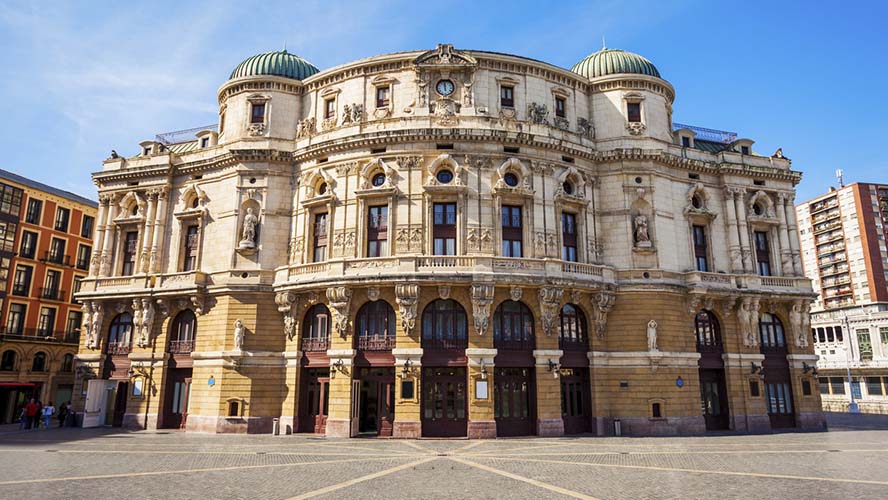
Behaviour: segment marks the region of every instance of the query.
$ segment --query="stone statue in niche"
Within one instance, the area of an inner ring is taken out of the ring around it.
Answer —
[[[238,246],[243,249],[251,249],[256,247],[256,229],[259,222],[258,218],[254,213],[252,208],[247,208],[246,214],[244,217],[242,229],[242,238]]]
[[[237,319],[234,324],[234,346],[236,351],[240,351],[243,349],[244,341],[245,328],[241,319]]]
[[[640,214],[635,216],[633,220],[635,243],[636,247],[641,248],[650,248],[652,245],[650,238],[648,224],[648,219],[646,215]]]
[[[655,320],[650,320],[647,325],[647,333],[648,351],[659,351],[657,344],[657,331],[658,325]]]

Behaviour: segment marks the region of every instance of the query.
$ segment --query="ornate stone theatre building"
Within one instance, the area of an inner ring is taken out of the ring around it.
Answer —
[[[620,50],[602,49],[568,70],[524,57],[438,45],[436,49],[372,57],[322,71],[287,51],[260,54],[241,62],[218,91],[219,125],[155,137],[134,157],[111,156],[94,176],[100,200],[94,261],[80,293],[84,311],[76,393],[85,425],[116,425],[212,432],[304,432],[340,436],[553,436],[578,433],[652,435],[698,433],[718,429],[753,431],[782,427],[822,428],[824,423],[806,322],[812,289],[801,268],[793,198],[801,175],[780,152],[768,157],[752,152],[753,142],[728,133],[673,123],[674,90],[648,59]]]

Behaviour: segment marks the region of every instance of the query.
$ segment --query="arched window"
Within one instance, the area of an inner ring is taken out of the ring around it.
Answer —
[[[762,313],[760,317],[759,326],[761,345],[763,349],[785,349],[786,346],[785,341],[783,326],[781,322],[776,316],[769,313]]]
[[[15,350],[7,350],[2,353],[2,359],[0,359],[0,371],[15,371],[16,358],[17,354]]]
[[[394,311],[388,303],[382,300],[365,303],[359,310],[356,317],[356,321],[358,349],[367,350],[391,350],[395,344],[395,316]]]
[[[309,352],[325,351],[329,348],[330,318],[330,312],[324,304],[316,304],[307,312],[303,322],[302,343],[302,351]]]
[[[123,313],[116,316],[112,321],[109,330],[109,335],[108,342],[116,344],[128,344],[131,339],[133,325],[131,313]]]
[[[695,327],[697,352],[711,352],[715,351],[719,352],[723,350],[720,333],[720,329],[719,324],[715,316],[709,310],[702,310],[695,317]]]
[[[494,344],[496,348],[507,350],[520,350],[531,349],[535,348],[534,337],[534,320],[532,314],[527,306],[521,302],[508,300],[500,304],[495,311],[493,320]]]
[[[68,373],[73,371],[74,361],[74,355],[69,353],[64,355],[61,363],[60,372]]]
[[[46,354],[43,352],[38,352],[34,355],[31,372],[42,372],[46,371]]]
[[[422,329],[422,347],[433,349],[465,349],[467,345],[467,318],[465,310],[459,303],[451,299],[438,299],[429,304],[423,312]]]
[[[587,351],[589,347],[588,342],[587,323],[586,318],[582,310],[577,306],[573,304],[565,304],[560,311],[559,320],[559,344],[561,349],[566,350],[576,350]]]
[[[196,331],[196,315],[189,309],[185,309],[176,316],[171,327],[170,334],[169,353],[189,353],[193,351]]]

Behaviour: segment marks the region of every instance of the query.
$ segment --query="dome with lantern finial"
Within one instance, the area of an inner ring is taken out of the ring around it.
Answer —
[[[591,79],[618,74],[637,74],[661,78],[660,73],[652,62],[640,55],[622,50],[603,47],[602,49],[588,56],[572,67],[571,71]]]
[[[294,54],[289,53],[285,50],[268,52],[252,56],[239,64],[232,72],[229,79],[267,75],[302,80],[319,72],[318,68],[304,59]]]

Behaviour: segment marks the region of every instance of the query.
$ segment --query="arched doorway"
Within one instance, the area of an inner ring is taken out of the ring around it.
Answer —
[[[359,433],[383,436],[392,436],[395,408],[395,374],[392,350],[395,346],[396,331],[395,314],[393,308],[385,300],[377,300],[366,303],[359,309],[355,319],[356,346],[357,352],[355,360],[355,380],[359,382],[357,429]]]
[[[522,302],[507,300],[498,305],[493,318],[494,346],[498,351],[495,360],[494,393],[494,414],[498,436],[511,436],[530,435],[534,433],[535,414],[534,369],[535,360],[533,356],[533,350],[535,346],[534,319],[530,309]]]
[[[167,350],[169,354],[169,361],[166,374],[165,391],[163,399],[163,412],[160,427],[165,428],[185,428],[186,424],[190,399],[192,372],[192,362],[191,353],[193,352],[196,335],[197,322],[195,314],[190,309],[186,309],[177,314],[170,326]]]
[[[591,423],[591,396],[588,353],[589,349],[589,340],[586,317],[581,308],[574,304],[565,304],[560,311],[559,320],[559,347],[563,352],[560,375],[562,419],[565,434],[576,434],[589,432]]]
[[[697,351],[701,356],[698,361],[702,412],[707,430],[724,430],[730,427],[730,416],[725,378],[724,362],[722,356],[724,351],[719,323],[714,314],[706,309],[696,313],[694,324]]]
[[[777,316],[770,313],[762,313],[759,322],[760,344],[761,353],[765,356],[762,363],[764,375],[764,385],[767,410],[772,428],[782,428],[795,427],[795,422],[789,365],[787,358],[787,347],[782,323]]]
[[[329,402],[329,384],[330,378],[329,359],[327,354],[330,344],[330,312],[324,304],[316,304],[308,310],[301,325],[302,370],[300,381],[300,399],[298,421],[297,426],[298,432],[325,434]]]
[[[131,313],[125,312],[115,316],[112,320],[109,328],[105,351],[107,355],[105,363],[104,377],[111,382],[104,385],[104,399],[105,405],[104,420],[101,424],[117,427],[122,426],[128,398],[131,361],[128,356],[132,349],[133,319]]]
[[[468,395],[465,351],[467,344],[468,325],[466,312],[459,303],[451,299],[437,299],[425,307],[422,319],[422,345],[423,351],[421,418],[422,436],[439,437],[453,437],[466,436],[468,418],[467,403]]]

